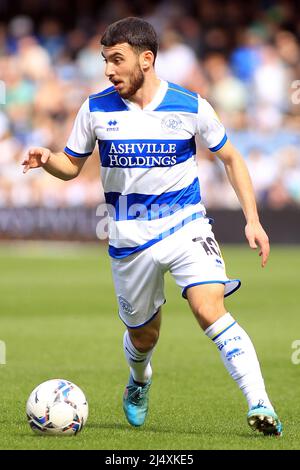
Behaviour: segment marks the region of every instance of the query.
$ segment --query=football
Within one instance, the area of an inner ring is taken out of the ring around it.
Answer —
[[[59,435],[76,435],[83,427],[87,421],[88,413],[88,403],[85,395],[79,387],[70,381],[62,379],[53,379],[42,383],[35,388],[31,393],[26,404],[26,412],[29,424],[32,430],[38,434]]]

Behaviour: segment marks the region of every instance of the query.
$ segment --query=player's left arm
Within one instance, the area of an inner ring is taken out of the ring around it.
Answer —
[[[246,220],[245,234],[251,248],[256,249],[258,245],[260,249],[259,254],[262,258],[261,266],[264,267],[266,264],[269,256],[270,250],[269,240],[267,235],[260,222],[252,182],[245,161],[239,152],[232,144],[228,139],[223,147],[216,152],[218,156],[223,163],[229,180],[241,204]]]

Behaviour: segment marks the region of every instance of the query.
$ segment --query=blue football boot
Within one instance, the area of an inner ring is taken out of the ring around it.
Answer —
[[[125,390],[123,397],[123,408],[127,419],[129,423],[133,426],[139,426],[143,425],[148,411],[149,391],[151,383],[151,380],[145,384],[138,383],[134,381],[132,375],[130,375],[129,382]]]
[[[247,421],[250,427],[254,430],[261,432],[265,435],[273,435],[278,437],[282,435],[282,425],[276,413],[271,409],[265,406],[259,404],[252,407],[249,411],[247,417]]]

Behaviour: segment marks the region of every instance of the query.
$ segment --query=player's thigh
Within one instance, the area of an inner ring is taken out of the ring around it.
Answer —
[[[169,237],[170,241],[169,245],[172,259],[169,264],[169,269],[176,282],[182,289],[182,294],[185,299],[188,288],[198,285],[221,283],[225,285],[224,295],[228,295],[239,287],[240,281],[236,279],[231,280],[227,277],[225,263],[210,224],[207,219],[199,219],[188,224]],[[165,251],[168,249],[166,244]]]
[[[119,308],[119,316],[128,328],[139,328],[144,326],[151,322],[156,317],[161,306],[165,303],[164,290],[164,274],[158,264],[154,262],[151,252],[151,250],[147,249],[123,259],[112,259],[112,272]]]
[[[224,305],[224,284],[220,283],[212,283],[210,284],[203,284],[190,287],[186,292],[186,296],[192,311],[200,325],[204,329],[208,328],[213,323],[226,313],[226,309]]]
[[[198,320],[202,326],[213,321],[225,312],[224,301],[224,296],[234,292],[241,285],[238,279],[230,279],[227,277],[225,265],[219,246],[215,239],[211,226],[206,219],[194,221],[182,228],[174,237],[173,243],[174,245],[174,255],[170,267],[170,271],[176,282],[182,289],[182,296],[188,299],[192,309]]]

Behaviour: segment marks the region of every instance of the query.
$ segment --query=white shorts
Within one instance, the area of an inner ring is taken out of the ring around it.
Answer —
[[[164,275],[168,270],[182,290],[182,295],[185,299],[187,288],[197,285],[213,283],[220,283],[225,285],[225,296],[229,295],[238,289],[242,283],[237,279],[231,280],[226,276],[225,265],[219,247],[216,241],[209,222],[208,218],[201,218],[189,223],[176,232],[144,250],[122,259],[112,259],[112,271],[119,307],[119,315],[125,325],[131,328],[137,328],[144,325],[153,319],[161,306],[165,303],[164,288]]]

